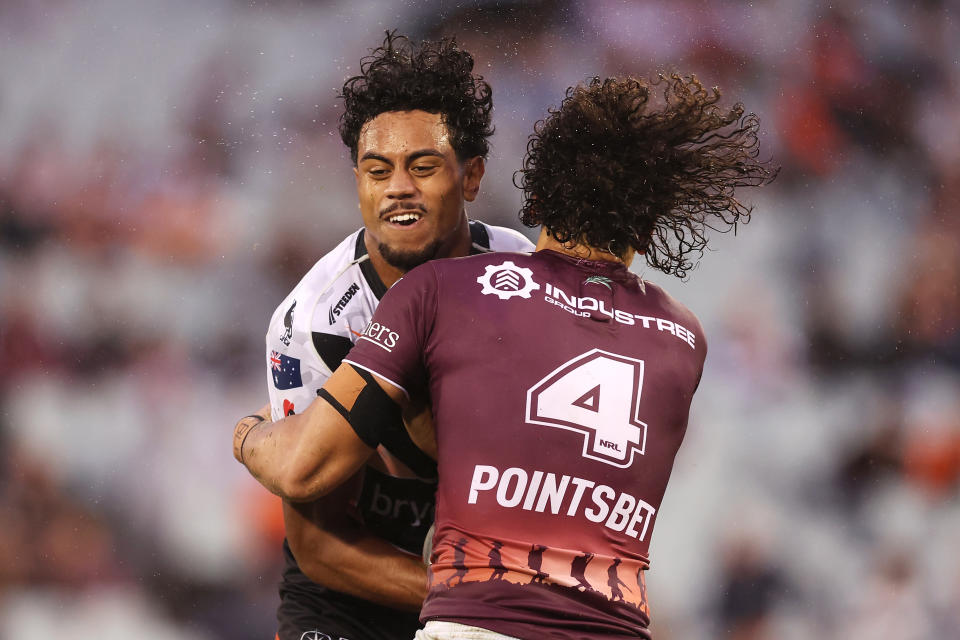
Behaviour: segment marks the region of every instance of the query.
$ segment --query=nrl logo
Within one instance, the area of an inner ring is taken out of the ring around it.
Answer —
[[[318,630],[305,631],[301,636],[299,640],[334,640],[331,636]],[[340,640],[347,640],[346,638],[340,637]]]
[[[517,266],[511,261],[506,261],[498,265],[486,265],[484,275],[477,278],[477,282],[482,285],[482,295],[496,295],[502,300],[507,300],[515,296],[529,299],[532,291],[540,289],[540,285],[533,281],[531,269]]]
[[[596,276],[590,276],[585,279],[584,284],[596,284],[603,285],[612,291],[612,287],[611,285],[612,281],[609,277],[594,275]]]

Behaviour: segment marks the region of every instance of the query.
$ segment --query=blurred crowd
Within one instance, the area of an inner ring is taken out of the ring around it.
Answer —
[[[685,283],[636,269],[665,286],[702,318],[710,345],[706,371],[654,536],[649,584],[656,639],[940,639],[960,637],[960,69],[960,6],[948,0],[711,2],[689,0],[314,2],[16,0],[0,3],[0,543],[0,637],[31,638],[63,633],[66,619],[73,638],[272,638],[282,527],[277,504],[231,459],[227,438],[235,419],[267,401],[263,337],[270,313],[311,264],[360,224],[349,159],[337,135],[337,88],[390,27],[420,39],[455,34],[494,88],[495,145],[473,217],[516,228],[520,197],[512,183],[534,123],[574,84],[592,76],[691,72],[761,117],[763,153],[783,168],[773,186],[745,196],[756,205],[754,220],[734,235],[723,235]]]

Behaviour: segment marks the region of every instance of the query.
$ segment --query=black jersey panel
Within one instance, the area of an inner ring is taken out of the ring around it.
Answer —
[[[490,249],[490,243],[489,234],[486,227],[481,222],[473,220],[469,222],[469,227],[472,243],[486,249]]]
[[[312,341],[318,354],[330,371],[335,371],[340,365],[353,345],[350,339],[345,337],[326,333],[316,332],[312,332]]]

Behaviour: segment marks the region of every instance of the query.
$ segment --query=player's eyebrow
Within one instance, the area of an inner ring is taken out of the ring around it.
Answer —
[[[412,152],[407,155],[406,162],[413,162],[422,157],[433,156],[433,157],[444,158],[443,154],[439,150],[431,148],[424,148]],[[368,152],[358,159],[358,163],[367,160],[377,160],[393,166],[393,162],[384,156],[373,152]]]
[[[366,152],[363,156],[359,158],[358,162],[362,162],[366,160],[377,160],[383,162],[392,166],[393,162],[384,156],[370,152]]]
[[[443,154],[439,151],[435,149],[422,149],[413,152],[409,154],[408,158],[408,162],[412,162],[422,157],[429,156],[433,156],[443,158]]]

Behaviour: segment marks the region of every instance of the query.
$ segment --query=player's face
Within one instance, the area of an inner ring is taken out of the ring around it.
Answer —
[[[440,115],[416,110],[412,111],[382,113],[367,123],[361,131],[358,142],[358,161],[355,171],[360,206],[367,235],[367,246],[373,258],[377,255],[394,268],[404,271],[433,258],[465,255],[471,244],[463,202],[475,199],[483,173],[483,159],[478,157],[460,163],[450,143],[449,133]]]

